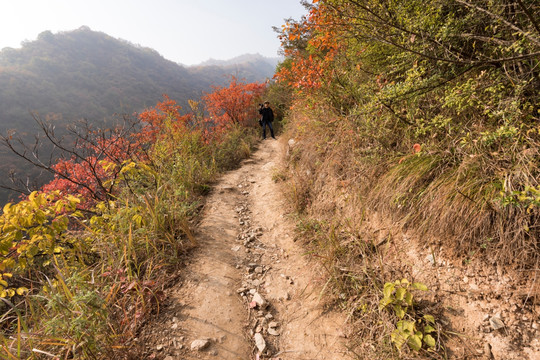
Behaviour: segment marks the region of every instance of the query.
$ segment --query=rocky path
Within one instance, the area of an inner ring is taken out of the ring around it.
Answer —
[[[346,334],[344,316],[325,307],[321,294],[324,284],[321,270],[304,256],[302,248],[293,241],[292,224],[287,218],[283,199],[280,191],[272,179],[277,164],[282,157],[279,142],[268,140],[262,143],[259,150],[237,170],[227,173],[217,185],[208,200],[197,235],[198,248],[190,258],[181,282],[169,290],[167,303],[154,325],[143,333],[139,340],[146,348],[145,357],[156,359],[225,359],[229,360],[264,359],[298,360],[303,359],[347,359],[344,338]]]

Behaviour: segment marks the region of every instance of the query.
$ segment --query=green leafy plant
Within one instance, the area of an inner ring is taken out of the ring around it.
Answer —
[[[383,298],[380,302],[379,309],[391,308],[399,320],[396,325],[396,329],[391,333],[391,341],[397,348],[399,352],[405,344],[412,350],[418,351],[423,348],[430,350],[435,350],[437,343],[433,335],[437,332],[435,320],[432,315],[425,314],[421,316],[417,316],[415,307],[414,298],[412,291],[416,290],[427,291],[428,289],[424,284],[416,282],[412,283],[405,279],[385,283],[383,291]]]

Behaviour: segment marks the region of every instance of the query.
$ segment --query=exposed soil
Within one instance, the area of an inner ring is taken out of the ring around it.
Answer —
[[[391,224],[374,216],[368,222],[373,231],[378,230],[380,244],[384,242],[385,258],[396,266],[401,268],[406,276],[427,285],[430,291],[422,295],[423,306],[435,315],[441,327],[446,354],[449,359],[477,360],[540,360],[540,282],[538,269],[525,273],[503,269],[495,264],[487,264],[473,256],[465,259],[458,259],[450,254],[434,241],[424,239],[413,231],[403,233],[398,224]]]
[[[315,262],[311,262],[303,254],[303,249],[294,242],[293,224],[286,216],[285,202],[277,185],[272,179],[275,165],[281,158],[279,142],[267,139],[249,160],[244,161],[241,167],[224,175],[209,197],[196,236],[199,245],[190,256],[179,282],[167,291],[167,300],[156,317],[143,331],[136,341],[144,347],[144,357],[156,359],[271,359],[348,359],[345,346],[346,328],[345,316],[326,305],[322,296],[325,276]],[[198,344],[204,348],[200,350],[191,350]]]
[[[347,339],[351,334],[346,315],[324,302],[325,273],[294,240],[294,223],[287,215],[286,202],[273,177],[282,158],[283,149],[278,141],[266,140],[249,160],[244,161],[240,168],[224,175],[209,197],[196,236],[199,246],[191,254],[179,282],[167,291],[167,299],[154,320],[143,330],[137,341],[144,350],[144,357],[151,359],[295,359],[350,359],[353,355],[347,352]],[[450,261],[452,257],[433,244],[382,220],[373,215],[368,225],[379,237],[389,262],[401,263],[405,276],[424,283],[431,289],[422,300],[432,307],[450,340],[444,340],[448,359],[516,360],[540,360],[540,311],[537,272],[532,272],[522,283],[496,267],[488,267],[472,259],[458,263]],[[203,350],[191,350],[198,340]]]

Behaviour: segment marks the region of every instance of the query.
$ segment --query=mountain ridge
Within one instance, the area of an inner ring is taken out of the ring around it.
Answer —
[[[94,124],[99,124],[117,114],[132,114],[154,105],[166,94],[184,108],[188,108],[188,99],[197,100],[213,86],[225,86],[233,75],[248,82],[260,82],[272,77],[275,69],[262,57],[240,64],[187,67],[167,59],[153,49],[133,44],[83,26],[75,30],[53,33],[47,30],[39,34],[37,40],[23,43],[20,49],[5,48],[0,51],[0,133],[5,135],[8,130],[13,130],[29,143],[39,129],[31,114],[37,113],[42,118],[50,118],[59,131],[78,120],[85,119]],[[27,165],[4,148],[0,148],[0,170],[7,174],[13,169],[18,173],[28,174]],[[0,194],[0,202],[6,201],[6,195]]]

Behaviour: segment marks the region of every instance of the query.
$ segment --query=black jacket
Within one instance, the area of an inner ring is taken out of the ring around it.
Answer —
[[[259,112],[262,116],[262,121],[268,123],[273,121],[274,119],[274,115],[272,109],[269,107],[263,107],[259,109]]]

